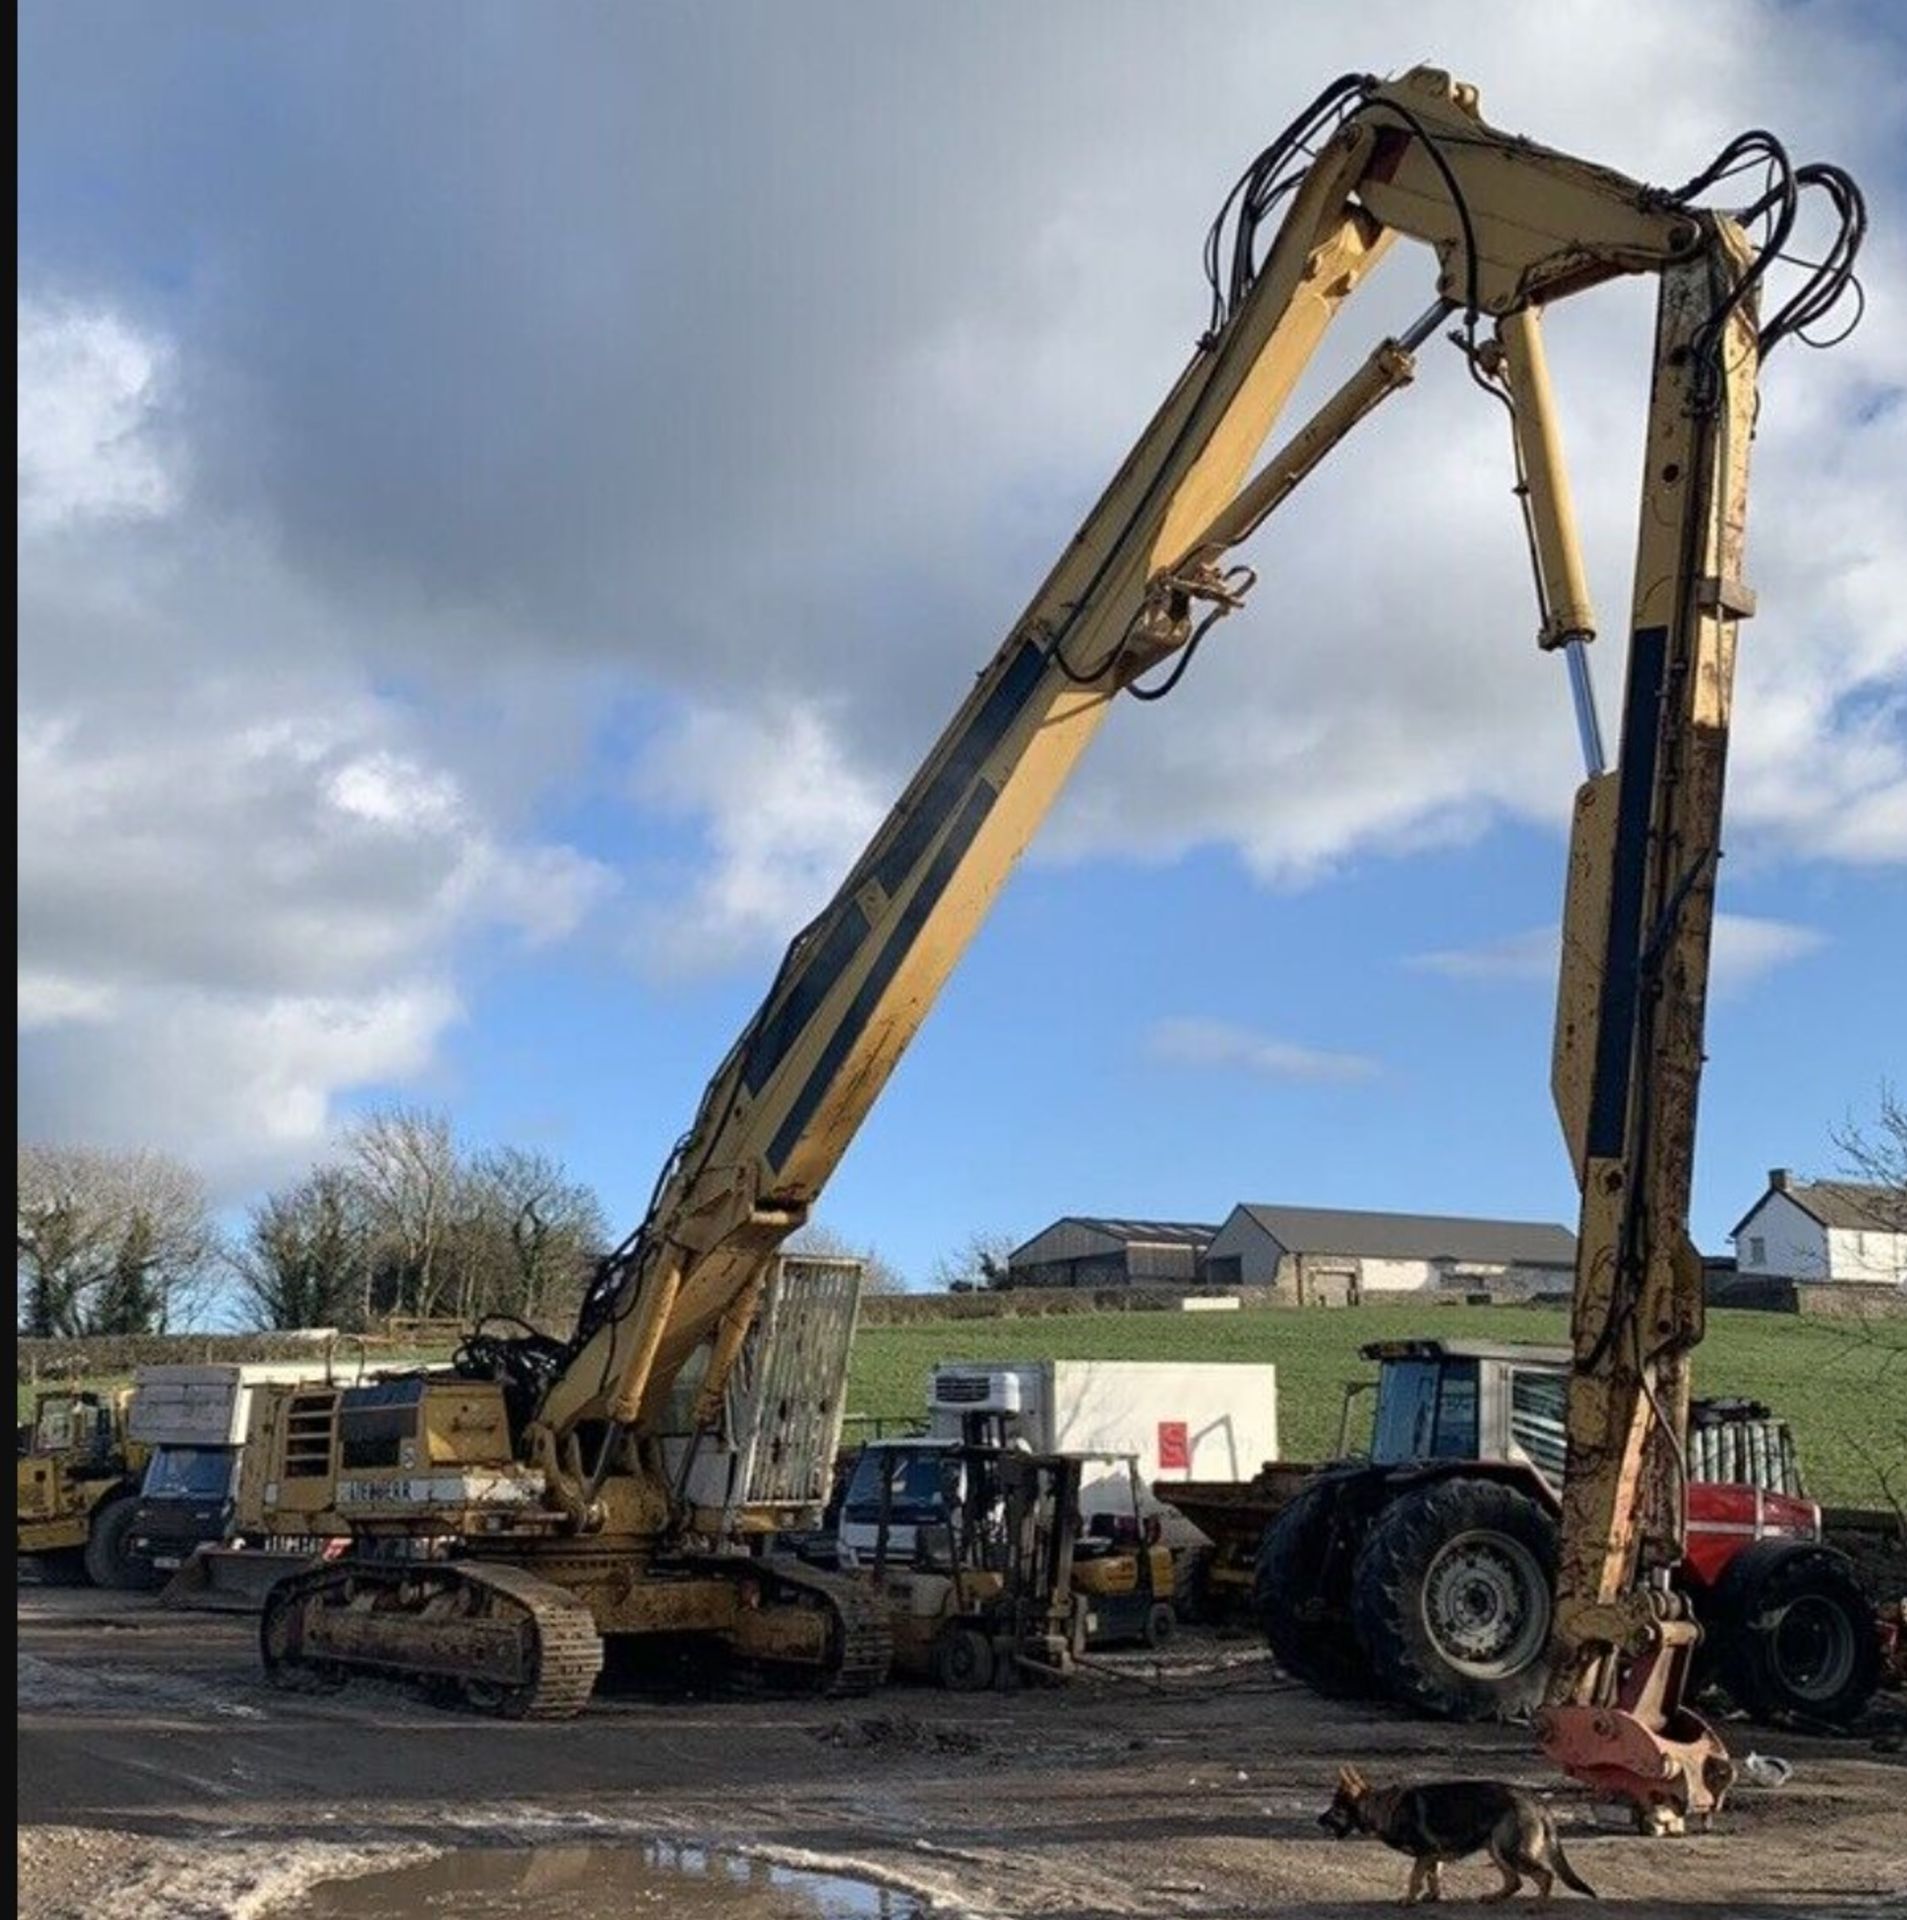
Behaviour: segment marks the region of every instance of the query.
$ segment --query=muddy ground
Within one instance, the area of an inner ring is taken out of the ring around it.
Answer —
[[[1778,1792],[1741,1791],[1712,1835],[1649,1843],[1599,1824],[1587,1801],[1546,1774],[1523,1731],[1432,1726],[1387,1710],[1328,1705],[1284,1683],[1246,1641],[1185,1636],[1167,1663],[1126,1654],[1067,1690],[972,1697],[898,1688],[865,1701],[600,1697],[578,1723],[507,1725],[433,1710],[396,1689],[362,1686],[322,1699],[275,1694],[257,1675],[249,1619],[159,1612],[148,1599],[19,1588],[19,1891],[25,1915],[248,1915],[341,1912],[335,1881],[447,1857],[457,1886],[485,1874],[464,1850],[498,1847],[496,1887],[528,1883],[513,1865],[532,1846],[574,1863],[577,1847],[649,1843],[648,1861],[718,1856],[833,1872],[897,1891],[885,1910],[1015,1916],[1129,1915],[1351,1920],[1387,1910],[1401,1892],[1408,1863],[1370,1843],[1335,1843],[1315,1825],[1339,1763],[1354,1759],[1375,1779],[1484,1774],[1552,1791],[1572,1861],[1611,1904],[1670,1920],[1907,1913],[1907,1762],[1870,1738],[1825,1740],[1730,1726],[1732,1748],[1785,1755],[1794,1778]],[[721,1911],[814,1915],[816,1906],[763,1867],[748,1902]],[[1468,1902],[1496,1884],[1487,1862],[1447,1870],[1448,1895]],[[482,1912],[582,1911],[527,1893],[484,1900]],[[588,1912],[716,1911],[692,1899],[635,1902],[589,1905]],[[464,1898],[432,1899],[429,1910],[472,1910]]]

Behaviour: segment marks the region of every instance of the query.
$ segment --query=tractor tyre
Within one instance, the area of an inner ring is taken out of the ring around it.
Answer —
[[[1149,1608],[1142,1630],[1143,1642],[1153,1650],[1162,1649],[1176,1636],[1178,1617],[1172,1602],[1157,1601]]]
[[[1291,1677],[1326,1697],[1351,1699],[1367,1696],[1372,1690],[1371,1676],[1347,1614],[1318,1591],[1318,1574],[1323,1564],[1340,1489],[1326,1482],[1303,1490],[1265,1529],[1256,1563],[1253,1590],[1253,1611],[1279,1666]]]
[[[1738,1553],[1717,1582],[1708,1625],[1721,1681],[1738,1706],[1757,1719],[1795,1719],[1845,1727],[1862,1713],[1880,1683],[1881,1651],[1874,1610],[1847,1558],[1835,1550],[1812,1542],[1767,1540]]]
[[[1389,1696],[1433,1717],[1461,1721],[1524,1720],[1541,1704],[1547,1680],[1557,1545],[1555,1520],[1535,1498],[1495,1480],[1458,1477],[1401,1495],[1379,1515],[1359,1554],[1353,1578],[1353,1616],[1359,1642]]]
[[[162,1575],[148,1563],[138,1560],[129,1553],[130,1534],[137,1510],[137,1500],[129,1495],[108,1500],[93,1516],[84,1553],[86,1571],[93,1584],[101,1588],[131,1591],[154,1591],[164,1583]]]

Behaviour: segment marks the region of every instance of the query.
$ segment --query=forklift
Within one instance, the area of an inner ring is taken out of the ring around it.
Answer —
[[[882,1599],[890,1620],[895,1670],[957,1692],[977,1692],[1029,1683],[1056,1684],[1074,1673],[1085,1644],[1089,1610],[1075,1591],[1081,1460],[983,1444],[950,1444],[925,1452],[917,1445],[875,1441],[866,1449],[856,1479],[878,1485],[874,1549],[857,1563],[857,1572]]]
[[[1082,1463],[1110,1463],[1123,1468],[1130,1489],[1131,1513],[1095,1512],[1075,1550],[1072,1578],[1073,1590],[1087,1608],[1086,1635],[1089,1646],[1143,1644],[1157,1652],[1174,1637],[1179,1622],[1177,1556],[1163,1543],[1161,1522],[1156,1512],[1147,1514],[1136,1454],[1090,1453],[1068,1456]]]

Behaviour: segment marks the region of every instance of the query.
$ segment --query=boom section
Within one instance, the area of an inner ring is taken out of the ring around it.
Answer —
[[[1662,276],[1618,766],[1579,789],[1566,895],[1554,1069],[1555,1096],[1582,1192],[1552,1690],[1542,1732],[1547,1750],[1580,1779],[1618,1789],[1669,1826],[1718,1806],[1728,1778],[1720,1740],[1680,1703],[1698,1629],[1668,1577],[1683,1557],[1689,1355],[1703,1335],[1703,1273],[1688,1227],[1738,625],[1755,607],[1741,568],[1759,357],[1755,304],[1741,284],[1753,257],[1738,228],[1721,221],[1718,247]]]
[[[1410,349],[1453,307],[1497,317],[1617,276],[1707,254],[1712,226],[1631,180],[1486,126],[1472,89],[1422,68],[1391,84],[1365,86],[1296,187],[1269,250],[1246,264],[1243,293],[1229,304],[833,899],[792,944],[766,998],[711,1083],[643,1228],[625,1249],[542,1407],[542,1423],[557,1438],[598,1419],[639,1432],[654,1424],[685,1361],[713,1337],[718,1362],[705,1373],[704,1408],[720,1393],[719,1355],[736,1349],[768,1256],[803,1220],[1118,693],[1180,650],[1237,599],[1250,576],[1221,562],[1360,419],[1411,377]],[[1251,467],[1338,310],[1399,234],[1429,244],[1438,257],[1435,304],[1406,340],[1387,342],[1252,481]]]

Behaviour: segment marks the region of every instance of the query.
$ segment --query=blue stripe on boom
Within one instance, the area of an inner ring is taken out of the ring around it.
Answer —
[[[984,782],[977,787],[954,822],[880,952],[771,1143],[767,1155],[770,1166],[778,1173],[834,1083],[848,1056],[861,1037],[880,998],[891,983],[997,799],[997,790]]]
[[[1045,658],[1037,644],[1028,641],[1016,653],[879,860],[873,875],[889,898],[898,894],[962,797],[1028,703],[1044,676]],[[859,906],[850,904],[819,944],[751,1046],[741,1077],[753,1096],[780,1067],[823,1002],[858,955],[871,925]]]
[[[765,1023],[751,1049],[742,1075],[749,1094],[756,1094],[792,1048],[807,1023],[857,953],[870,928],[868,918],[858,904],[850,903],[820,944],[771,1018]]]
[[[1623,1152],[1640,1007],[1639,986],[1644,898],[1668,633],[1666,626],[1635,631],[1632,637],[1620,754],[1618,811],[1603,976],[1603,994],[1587,1140],[1589,1156],[1616,1159]]]
[[[899,892],[926,850],[1029,701],[1044,675],[1045,657],[1038,645],[1028,640],[1015,655],[905,821],[875,868],[875,878],[890,898]]]

